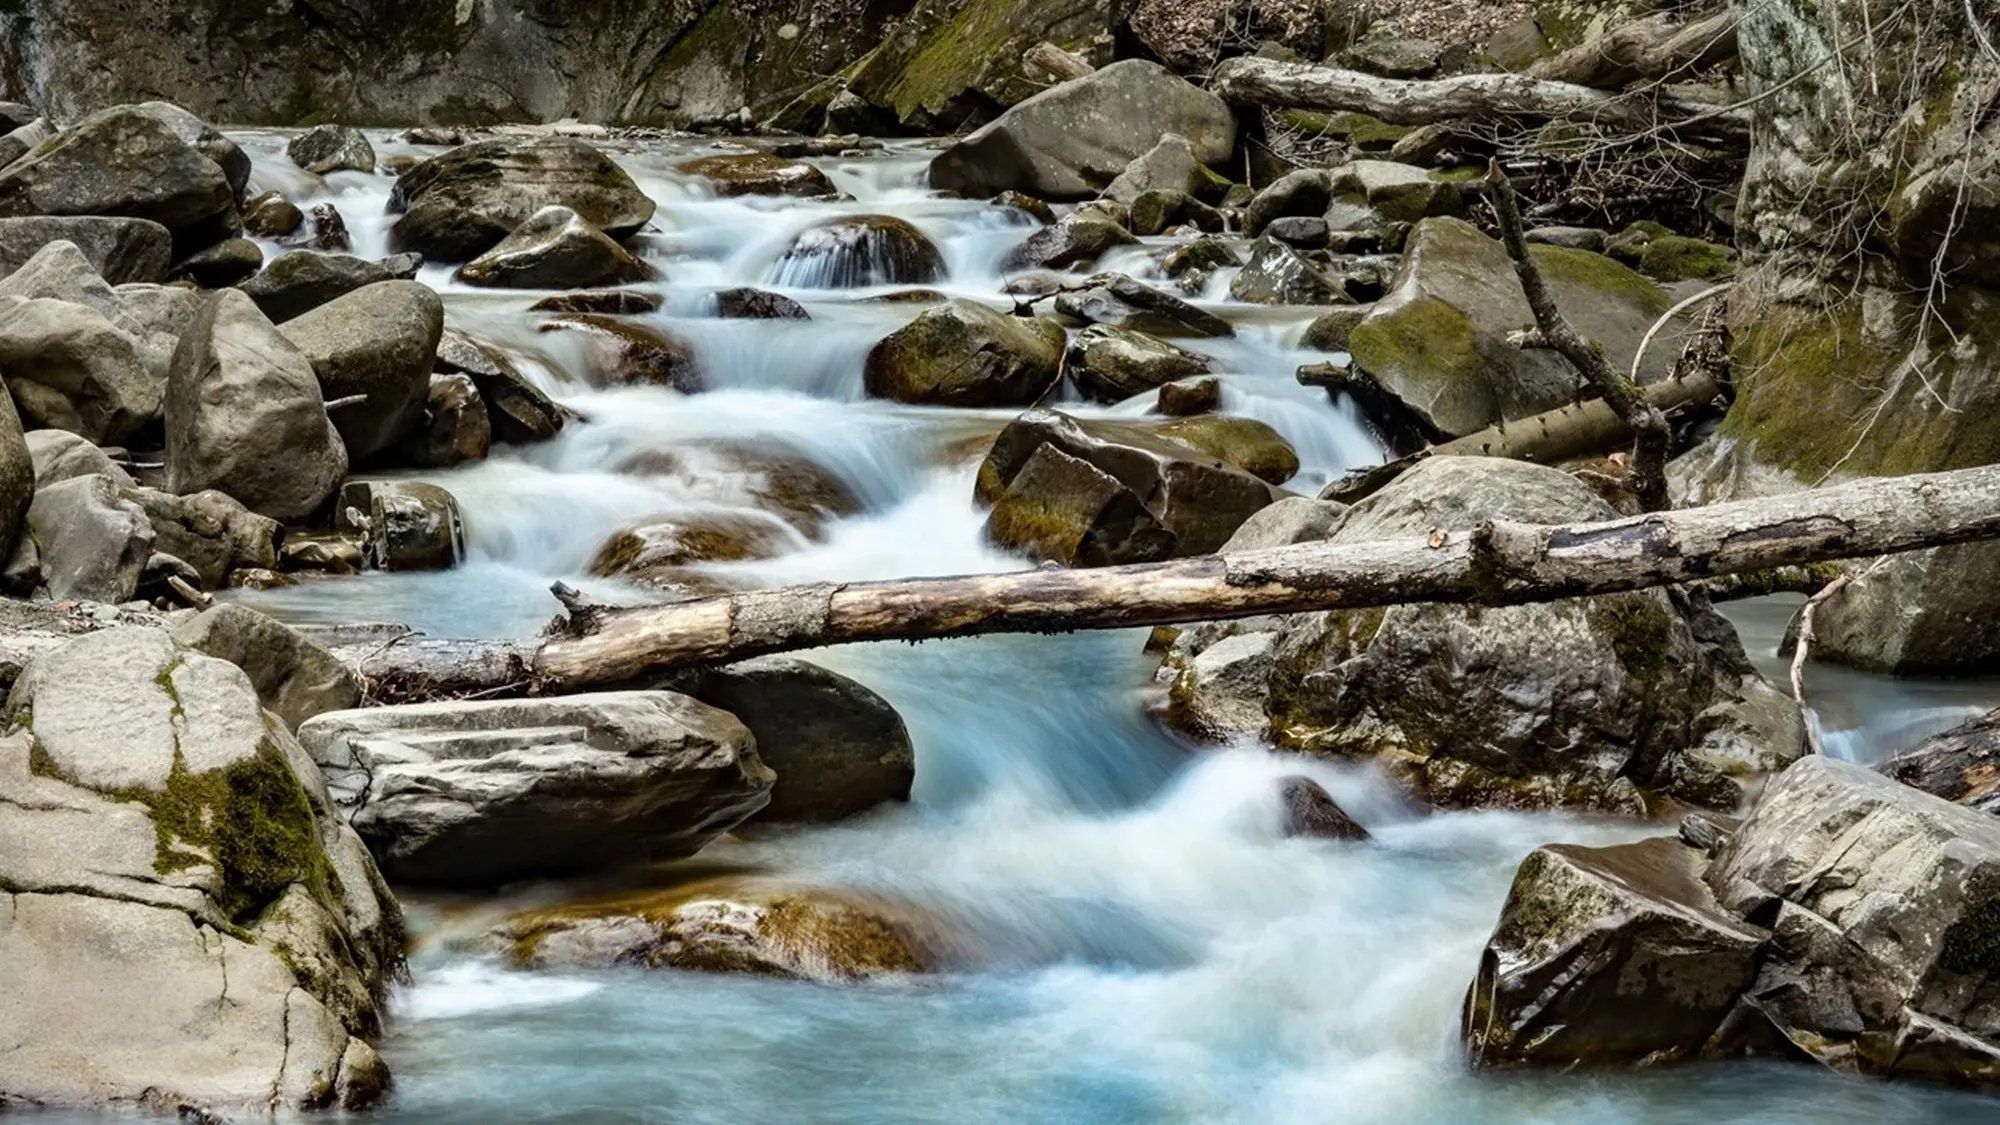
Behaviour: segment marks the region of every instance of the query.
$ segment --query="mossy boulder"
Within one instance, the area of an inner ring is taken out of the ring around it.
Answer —
[[[1367,206],[1387,222],[1413,222],[1431,216],[1463,215],[1465,209],[1457,184],[1423,169],[1392,161],[1356,160],[1336,170],[1332,178],[1332,189],[1338,196]]]
[[[390,231],[395,249],[415,251],[437,261],[464,262],[492,248],[545,206],[565,206],[614,239],[622,240],[639,231],[652,218],[656,206],[618,165],[592,146],[568,138],[491,140],[464,145],[426,161],[397,179],[388,204],[397,217]]]
[[[955,300],[931,309],[877,344],[867,356],[864,373],[869,395],[903,402],[963,407],[1025,405],[1036,400],[1057,379],[1066,336],[1061,326],[1040,317],[1014,317],[969,300]]]
[[[16,799],[0,809],[0,881],[13,893],[0,948],[21,991],[0,1021],[14,1047],[4,1084],[6,1096],[45,1105],[156,1104],[159,1097],[231,1109],[365,1107],[386,1090],[387,1071],[369,1044],[381,1031],[381,1002],[401,959],[401,916],[365,849],[332,809],[319,775],[283,726],[265,713],[249,680],[235,665],[180,648],[164,630],[132,625],[84,636],[29,664],[7,701],[12,730],[0,743],[0,776]],[[123,999],[109,1007],[99,1001],[108,989]]]
[[[1248,716],[1249,729],[1196,731],[1210,737],[1265,731],[1281,746],[1326,757],[1374,759],[1438,804],[1483,807],[1566,807],[1635,814],[1645,809],[1640,790],[1663,790],[1688,800],[1734,805],[1739,787],[1690,751],[1701,740],[1703,711],[1736,702],[1746,666],[1727,629],[1705,609],[1657,591],[1507,608],[1400,607],[1261,619],[1237,625],[1202,625],[1185,630],[1167,660],[1195,696],[1181,703],[1187,714]],[[1326,541],[1337,544],[1466,532],[1487,518],[1560,523],[1609,519],[1615,513],[1585,486],[1558,470],[1511,461],[1434,457],[1342,515]],[[1201,654],[1232,635],[1272,634],[1258,691],[1204,674]],[[1210,680],[1237,685],[1227,706],[1199,697]]]
[[[1455,436],[1573,402],[1579,377],[1565,360],[1548,349],[1523,349],[1509,342],[1509,334],[1533,325],[1533,317],[1504,248],[1461,219],[1433,218],[1417,223],[1389,292],[1349,334],[1348,347],[1356,366],[1437,434]],[[1616,371],[1628,369],[1640,341],[1673,302],[1656,284],[1608,257],[1555,246],[1530,247],[1566,320],[1597,344]],[[1662,376],[1678,350],[1678,333],[1668,329],[1655,338],[1639,376],[1642,384]]]
[[[926,970],[931,965],[919,934],[893,905],[862,895],[792,885],[767,879],[738,878],[701,882],[655,891],[635,891],[541,909],[512,917],[489,936],[488,942],[519,967],[539,969],[601,968],[623,966],[703,972],[746,973],[835,984]]]
[[[1123,224],[1098,211],[1080,210],[1031,234],[1004,257],[1001,268],[1008,270],[1039,268],[1058,269],[1090,264],[1112,248],[1137,242]]]
[[[1735,253],[1729,248],[1701,240],[1677,235],[1664,235],[1649,240],[1639,257],[1638,268],[1641,273],[1662,282],[1722,278],[1735,272]]]

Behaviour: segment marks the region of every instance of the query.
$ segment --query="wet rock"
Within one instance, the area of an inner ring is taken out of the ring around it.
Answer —
[[[25,435],[24,444],[33,465],[33,486],[37,488],[82,476],[101,475],[109,477],[122,489],[132,484],[131,477],[102,450],[85,438],[66,430],[42,429],[30,431]]]
[[[785,522],[774,516],[743,514],[719,514],[651,522],[619,531],[606,542],[591,563],[591,573],[669,590],[699,586],[701,581],[684,570],[692,564],[771,558],[800,539]]]
[[[1227,182],[1210,170],[1195,153],[1191,142],[1185,137],[1171,133],[1162,136],[1155,146],[1129,163],[1103,191],[1104,196],[1136,206],[1137,200],[1149,192],[1164,191],[1192,198],[1205,196],[1212,200],[1219,197]]]
[[[692,395],[706,388],[694,353],[687,343],[651,325],[612,317],[592,315],[564,316],[555,317],[539,326],[542,332],[565,331],[577,332],[590,341],[593,361],[591,371],[604,386],[657,386]]]
[[[914,750],[903,720],[888,702],[862,684],[807,661],[769,656],[704,671],[690,693],[703,702],[731,713],[752,732],[760,759],[778,774],[769,804],[753,818],[757,822],[833,822],[885,805],[908,801],[914,777]]]
[[[994,502],[985,530],[986,539],[1000,547],[1021,552],[1034,561],[1072,567],[1097,567],[1157,561],[1173,556],[1178,540],[1134,492],[1110,474],[1049,444],[1037,447]]]
[[[1105,252],[1117,246],[1133,244],[1137,241],[1124,227],[1096,213],[1078,211],[1038,231],[1008,252],[1001,266],[1007,270],[1038,268],[1059,269],[1092,263]]]
[[[1195,271],[1205,271],[1223,267],[1238,267],[1243,264],[1242,259],[1224,239],[1209,234],[1170,249],[1159,258],[1162,271],[1168,277],[1181,278]]]
[[[1302,217],[1289,216],[1276,219],[1267,225],[1264,233],[1268,237],[1299,250],[1325,250],[1329,242],[1329,230],[1325,219],[1317,217]]]
[[[381,1003],[401,961],[401,914],[361,843],[328,809],[323,784],[289,733],[266,721],[257,693],[236,666],[178,647],[163,629],[133,626],[86,635],[31,663],[8,700],[17,731],[0,744],[0,776],[16,799],[0,807],[0,879],[13,891],[0,954],[19,990],[0,1018],[10,1044],[7,1093],[36,1105],[161,1105],[159,1098],[250,1114],[335,1104],[364,1109],[387,1089],[387,1070],[366,1042],[381,1033]]]
[[[1258,192],[1244,208],[1243,223],[1245,232],[1254,237],[1262,235],[1272,221],[1285,217],[1306,217],[1323,218],[1334,198],[1331,174],[1321,169],[1302,169],[1285,174]]]
[[[463,373],[472,378],[482,400],[486,402],[493,441],[508,444],[521,444],[547,440],[561,431],[567,414],[529,381],[504,354],[481,343],[457,329],[447,328],[441,337],[436,368],[447,373]]]
[[[1025,405],[1038,399],[1058,377],[1065,336],[1060,326],[1046,319],[1012,317],[968,300],[955,300],[927,311],[874,346],[865,364],[865,382],[869,395],[903,402],[962,407]]]
[[[558,294],[542,298],[530,306],[530,311],[578,314],[592,314],[614,316],[638,316],[658,311],[665,304],[660,294],[628,289],[611,289]]]
[[[236,193],[222,168],[141,107],[119,106],[86,117],[45,144],[0,171],[0,216],[50,216],[114,215],[155,221],[173,233],[178,250],[190,251],[206,245],[235,212]]]
[[[466,143],[467,137],[463,130],[447,127],[426,126],[409,128],[399,134],[404,143],[437,147],[455,147]]]
[[[359,573],[365,565],[365,556],[357,540],[344,533],[321,533],[293,531],[288,533],[280,549],[280,566],[287,572],[301,571],[342,575]]]
[[[420,428],[425,400],[443,326],[443,302],[432,289],[414,281],[385,281],[362,287],[285,322],[278,329],[311,363],[326,402],[365,395],[361,401],[331,407],[327,412],[340,433],[352,463],[359,465],[394,447]]]
[[[1210,414],[1154,423],[1149,427],[1158,435],[1186,445],[1272,484],[1284,484],[1298,472],[1299,460],[1291,445],[1267,424],[1250,418]]]
[[[51,597],[57,600],[80,599],[115,604],[133,599],[154,546],[154,531],[140,507],[120,498],[117,484],[107,476],[86,476],[63,481],[37,490],[27,514],[26,525],[40,552],[42,576]]]
[[[161,389],[140,359],[136,341],[93,308],[61,300],[0,297],[0,365],[22,419],[31,428],[64,428],[95,442],[121,443],[134,438],[160,415]]]
[[[1607,246],[1608,235],[1605,231],[1595,228],[1563,226],[1549,226],[1528,230],[1524,236],[1529,243],[1556,246],[1602,254]]]
[[[672,449],[640,454],[618,465],[619,471],[664,478],[676,492],[720,506],[752,508],[778,516],[811,540],[819,537],[827,521],[857,515],[864,509],[861,500],[843,479],[802,454],[778,444],[718,441],[677,443]]]
[[[1047,202],[1021,191],[1009,190],[1000,192],[989,201],[996,206],[1010,208],[1021,212],[1036,220],[1044,226],[1056,222],[1056,216]]]
[[[1113,326],[1160,336],[1179,337],[1221,337],[1233,335],[1233,328],[1223,319],[1170,294],[1143,284],[1123,275],[1114,275],[1102,284],[1061,293],[1054,302],[1058,312],[1090,323]]]
[[[1241,301],[1270,305],[1320,305],[1346,303],[1351,300],[1342,283],[1319,264],[1288,245],[1270,237],[1262,237],[1253,245],[1251,258],[1230,283],[1230,295]]]
[[[360,130],[345,126],[327,124],[317,126],[291,139],[287,145],[286,154],[300,168],[317,176],[339,171],[374,172],[376,163],[376,153],[371,143]]]
[[[251,236],[274,239],[288,238],[298,232],[305,222],[305,213],[295,204],[276,191],[266,191],[242,203],[242,220],[245,233]]]
[[[396,279],[383,265],[347,255],[295,250],[280,255],[255,276],[238,286],[273,323],[284,323],[343,296],[373,284]]]
[[[221,169],[235,199],[243,196],[253,170],[251,158],[229,137],[187,109],[168,101],[147,101],[131,108],[163,124],[185,143],[191,146]]]
[[[198,589],[222,589],[229,574],[240,569],[275,569],[278,561],[277,544],[282,529],[277,521],[252,512],[228,495],[211,489],[183,496],[150,488],[132,486],[127,482],[121,486],[121,497],[139,507],[152,527],[154,549],[182,560],[195,572]]]
[[[1301,346],[1321,351],[1336,352],[1347,351],[1353,330],[1361,324],[1373,310],[1373,304],[1333,308],[1321,313],[1307,328],[1301,339]]]
[[[1135,235],[1150,236],[1189,226],[1205,232],[1216,233],[1225,230],[1226,220],[1221,212],[1183,192],[1160,190],[1144,192],[1130,207],[1129,227]]]
[[[1429,216],[1459,215],[1464,209],[1457,184],[1442,179],[1425,170],[1394,161],[1356,160],[1342,167],[1332,177],[1332,190],[1342,198],[1363,204],[1383,220],[1389,222],[1415,222]]]
[[[492,441],[492,426],[488,409],[471,377],[460,374],[432,375],[427,401],[428,422],[423,450],[418,459],[426,467],[445,468],[486,458]]]
[[[483,890],[524,879],[585,875],[691,854],[767,804],[775,775],[759,761],[751,733],[730,714],[669,692],[618,692],[537,699],[423,704],[326,713],[300,724],[299,741],[325,772],[330,792],[392,880],[417,885]]]
[[[1054,411],[1034,409],[1005,427],[980,467],[975,496],[982,504],[997,502],[1043,445],[1071,459],[1081,461],[1138,499],[1144,512],[1174,539],[1167,553],[1184,556],[1214,552],[1253,513],[1273,500],[1267,483],[1178,437],[1162,434],[1154,424],[1082,421]],[[1079,496],[1100,496],[1089,510],[1100,525],[1115,514],[1126,538],[1147,544],[1158,539],[1098,477],[1085,475],[1063,461],[1049,459],[1050,492],[1021,491],[1017,504],[1051,507],[1058,501],[1054,485],[1076,486]],[[1021,520],[1010,525],[1024,531],[1034,528],[1034,520]],[[1001,542],[1005,545],[1027,541],[1018,535]]]
[[[354,511],[366,517],[366,556],[371,566],[392,571],[443,570],[455,566],[464,556],[464,526],[456,499],[441,486],[419,481],[349,480],[341,489],[336,527],[341,527]]]
[[[1221,381],[1213,377],[1184,378],[1159,386],[1156,409],[1158,413],[1172,417],[1188,417],[1220,411],[1222,400]]]
[[[167,490],[184,494],[215,487],[258,513],[285,522],[309,516],[332,495],[348,468],[345,446],[327,414],[311,361],[240,292],[224,290],[203,306],[176,351],[164,398]]]
[[[943,257],[931,240],[913,225],[901,219],[878,215],[840,218],[807,228],[799,234],[766,274],[771,284],[805,288],[849,288],[891,284],[922,285],[944,280],[948,273]]]
[[[1504,248],[1461,219],[1433,218],[1418,223],[1388,294],[1350,335],[1349,350],[1356,366],[1438,432],[1452,437],[1563,405],[1574,399],[1577,375],[1564,359],[1548,349],[1523,349],[1508,343],[1508,334],[1534,321]],[[1614,370],[1628,370],[1639,341],[1672,303],[1659,287],[1607,257],[1551,246],[1530,248],[1566,318],[1586,337],[1599,343]],[[1641,370],[1641,383],[1661,377],[1679,348],[1677,331],[1669,328],[1657,337]]]
[[[716,316],[729,319],[786,319],[807,320],[812,319],[806,309],[797,302],[780,294],[752,288],[736,288],[717,292],[715,296]]]
[[[1364,841],[1371,838],[1367,830],[1350,818],[1318,782],[1302,776],[1292,776],[1281,781],[1281,793],[1285,814],[1283,834],[1290,837]]]
[[[536,212],[550,205],[566,206],[614,239],[623,239],[637,232],[652,218],[655,206],[614,162],[587,144],[567,138],[548,137],[523,140],[492,140],[462,146],[423,163],[397,180],[390,199],[391,210],[402,213],[390,232],[397,248],[419,251],[431,259],[450,262],[467,261],[495,245]]]
[[[248,676],[265,708],[277,715],[290,731],[315,715],[354,708],[361,704],[362,688],[354,673],[326,648],[272,618],[242,605],[222,602],[176,625],[171,632],[175,641],[184,647],[233,664]]]
[[[325,252],[345,252],[351,249],[351,239],[343,217],[337,207],[332,202],[313,205],[307,224],[289,240],[304,247]]]
[[[838,191],[824,172],[809,163],[787,159],[767,153],[742,153],[718,155],[687,161],[676,166],[677,172],[705,179],[718,196],[733,197],[753,195],[819,198],[837,195]]]
[[[1225,162],[1235,145],[1235,117],[1220,99],[1193,86],[1153,62],[1128,59],[1030,97],[941,153],[930,165],[930,186],[982,199],[1011,188],[1053,201],[1093,197],[1168,133],[1187,138],[1194,158],[1203,163]]]
[[[1557,844],[1536,850],[1521,866],[1466,1002],[1462,1029],[1476,1065],[1484,1067],[1593,1065],[1622,1062],[1669,1062],[1699,1057],[1753,980],[1768,933],[1725,910],[1701,880],[1703,856],[1676,839],[1665,837],[1602,849]]]
[[[1071,342],[1064,360],[1064,369],[1084,397],[1114,403],[1158,389],[1182,379],[1208,372],[1212,368],[1207,358],[1137,331],[1098,323],[1081,331]]]
[[[172,256],[172,236],[165,226],[146,219],[97,216],[37,216],[0,219],[0,275],[10,274],[24,265],[48,244],[62,240],[77,247],[95,272],[111,285],[139,282],[154,283],[165,281]]]
[[[190,281],[203,288],[222,288],[237,284],[255,275],[264,265],[263,250],[254,242],[245,238],[229,238],[201,250],[176,263],[172,272],[174,279]]]
[[[703,972],[747,973],[835,984],[924,970],[917,940],[884,906],[859,897],[763,882],[731,880],[569,904],[513,917],[493,935],[516,965],[534,969],[636,967]]]
[[[1879,767],[1880,771],[1902,783],[1951,802],[1991,813],[2000,813],[2000,712],[1993,712],[1899,751]]]
[[[1168,724],[1183,734],[1202,742],[1225,743],[1241,738],[1266,738],[1269,685],[1281,636],[1278,632],[1253,629],[1228,635],[1171,664],[1172,674],[1166,713]]]
[[[457,279],[478,286],[529,289],[583,288],[653,280],[658,273],[567,207],[549,206],[529,217],[500,243],[459,269]]]

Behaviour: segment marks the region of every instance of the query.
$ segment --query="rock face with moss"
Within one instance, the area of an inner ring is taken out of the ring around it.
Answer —
[[[863,375],[870,396],[910,403],[963,407],[1026,405],[1041,396],[1058,379],[1065,340],[1063,328],[1045,317],[1013,317],[970,300],[959,299],[929,310],[873,346],[867,358]]]
[[[299,726],[299,741],[326,772],[332,794],[394,880],[475,890],[520,880],[592,874],[653,860],[687,856],[763,807],[769,800],[775,774],[759,760],[750,732],[730,714],[671,692],[616,692],[542,699],[439,703],[335,712],[317,716]]]
[[[1733,808],[1750,776],[1783,766],[1799,753],[1796,729],[1773,730],[1740,704],[1754,680],[1731,631],[1712,612],[1662,590],[1505,608],[1405,606],[1198,625],[1184,631],[1171,653],[1173,718],[1190,733],[1213,739],[1264,734],[1282,746],[1324,757],[1375,759],[1439,805],[1524,808],[1567,807],[1637,814],[1645,791],[1659,790],[1696,803]],[[1505,518],[1534,523],[1585,522],[1613,518],[1612,510],[1581,482],[1558,470],[1505,460],[1438,458],[1424,462],[1341,516],[1324,538],[1333,544],[1469,530],[1485,519]]]
[[[1563,405],[1575,399],[1578,377],[1568,362],[1549,349],[1524,349],[1508,341],[1508,334],[1533,325],[1533,317],[1504,248],[1461,219],[1429,218],[1416,225],[1390,291],[1351,332],[1348,345],[1357,369],[1437,435],[1456,436]],[[1628,370],[1641,339],[1673,302],[1657,285],[1608,257],[1578,250],[1536,244],[1530,251],[1547,279],[1559,308],[1581,334],[1599,344],[1615,369]],[[1662,376],[1679,349],[1679,333],[1664,330],[1650,347],[1640,373],[1642,383]]]
[[[372,1105],[387,1091],[388,1071],[369,1043],[380,1033],[383,992],[400,965],[401,917],[364,846],[333,810],[318,773],[236,665],[179,648],[162,629],[134,626],[87,635],[30,664],[7,700],[10,731],[0,742],[0,959],[7,967],[10,1002],[0,1008],[0,1101],[56,1105],[141,1105],[170,1112],[184,1102],[228,1111]]]
[[[1721,836],[1711,855],[1668,838],[1602,849],[1557,846],[1541,849],[1523,864],[1467,1000],[1464,1031],[1476,1063],[1487,1066],[1653,1063],[1750,1054],[1812,1059],[1848,1074],[2000,1088],[2000,1011],[1989,1000],[2000,974],[2000,819],[1931,796],[1856,766],[1816,756],[1801,760],[1772,783],[1746,821]]]

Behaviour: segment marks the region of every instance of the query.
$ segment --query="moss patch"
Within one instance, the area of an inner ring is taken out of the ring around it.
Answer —
[[[1648,241],[1639,257],[1638,269],[1647,276],[1665,282],[1723,277],[1733,273],[1735,268],[1735,254],[1729,248],[1694,238],[1676,235],[1662,235]]]
[[[155,869],[162,875],[213,863],[222,877],[216,903],[235,922],[253,918],[294,883],[304,884],[321,900],[332,900],[329,865],[320,846],[309,799],[282,755],[266,742],[254,757],[204,774],[190,774],[178,752],[165,792],[128,795],[151,808],[158,839]]]
[[[1351,331],[1347,346],[1356,367],[1399,393],[1414,387],[1423,392],[1412,396],[1427,403],[1424,409],[1431,424],[1450,429],[1456,413],[1489,421],[1496,408],[1484,376],[1486,364],[1480,352],[1474,323],[1462,311],[1440,299],[1422,296],[1389,312],[1369,317]],[[1454,395],[1467,397],[1457,410],[1429,408],[1428,401]]]

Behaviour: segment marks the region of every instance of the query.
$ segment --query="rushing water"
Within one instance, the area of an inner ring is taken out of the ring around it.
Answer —
[[[700,1123],[1231,1123],[1664,1125],[2000,1122],[2000,1104],[1954,1094],[1844,1080],[1801,1067],[1737,1064],[1645,1073],[1472,1075],[1455,1037],[1459,1002],[1518,861],[1541,842],[1634,839],[1659,827],[1497,813],[1416,816],[1369,772],[1281,760],[1255,746],[1189,755],[1147,719],[1152,664],[1137,633],[852,647],[814,655],[884,694],[906,717],[919,751],[916,801],[847,825],[717,844],[708,857],[782,871],[808,884],[885,891],[952,921],[965,944],[963,968],[943,976],[843,988],[699,973],[515,973],[432,940],[419,951],[385,1051],[399,1078],[388,1120]],[[434,267],[452,322],[514,352],[550,393],[589,419],[543,447],[498,450],[487,463],[435,475],[464,506],[472,557],[452,573],[322,581],[260,596],[259,604],[299,620],[400,620],[437,635],[526,635],[552,615],[551,579],[622,594],[584,569],[608,534],[651,516],[748,505],[727,479],[658,480],[613,472],[632,453],[722,437],[795,452],[839,475],[867,507],[772,560],[714,567],[715,577],[736,586],[1015,569],[1024,564],[982,544],[964,447],[1010,413],[919,409],[866,400],[859,375],[868,346],[920,307],[869,301],[881,291],[782,290],[810,308],[812,322],[721,321],[707,315],[710,292],[763,284],[790,235],[835,213],[893,213],[937,240],[952,273],[938,290],[1001,304],[999,259],[1027,230],[1019,216],[983,204],[935,199],[919,187],[923,150],[819,161],[852,202],[720,201],[670,166],[709,147],[659,143],[619,155],[662,210],[642,248],[665,273],[663,323],[693,344],[713,390],[691,397],[657,389],[592,390],[563,338],[535,334],[526,296],[469,291]],[[1269,421],[1300,449],[1302,490],[1380,455],[1351,412],[1293,381],[1303,314],[1226,306],[1239,338],[1196,345],[1223,361],[1227,409]],[[1866,759],[2000,699],[1992,684],[1923,685],[1816,670],[1813,681],[1833,751]],[[386,252],[386,178],[340,173],[323,182],[290,167],[273,136],[249,135],[261,184],[340,204],[363,256]],[[1277,778],[1302,771],[1318,777],[1378,838],[1367,846],[1286,839],[1278,833]],[[1772,665],[1786,607],[1768,602],[1736,611],[1752,650]],[[414,903],[419,930],[449,928],[462,905]],[[1152,268],[1141,252],[1111,263],[1144,276]],[[1085,412],[1132,416],[1137,403]]]

